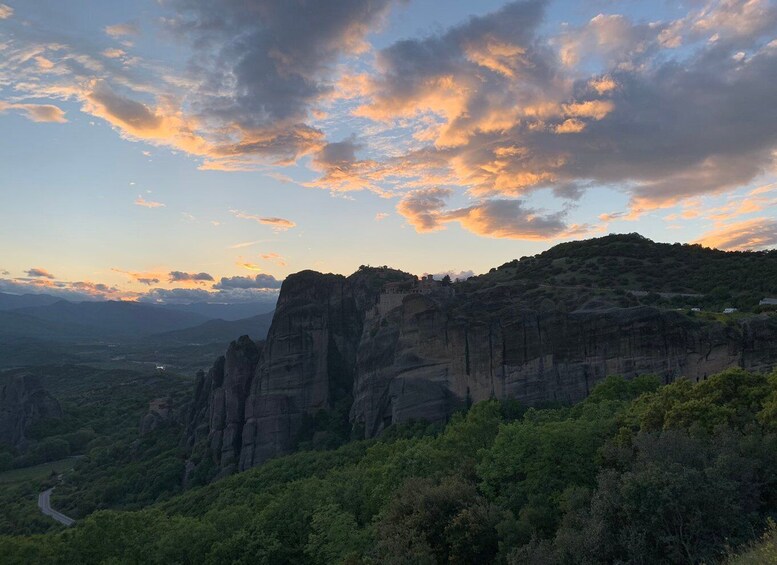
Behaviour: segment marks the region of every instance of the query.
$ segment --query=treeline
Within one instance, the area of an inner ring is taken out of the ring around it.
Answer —
[[[574,286],[646,291],[657,293],[698,293],[706,296],[699,299],[685,298],[672,302],[673,307],[684,305],[718,307],[724,305],[749,310],[757,309],[759,301],[765,297],[777,297],[777,250],[765,251],[724,251],[702,247],[696,244],[674,244],[656,243],[637,234],[624,234],[559,244],[540,254],[506,263],[485,276],[470,281],[477,287],[496,281],[513,281],[554,286]]]
[[[99,511],[67,531],[39,536],[0,538],[3,563],[421,563],[587,564],[625,562],[654,563],[718,563],[739,551],[767,551],[767,545],[749,548],[777,511],[777,372],[767,376],[734,369],[695,384],[682,380],[666,386],[650,375],[629,381],[610,376],[583,402],[571,407],[525,408],[514,402],[485,401],[454,417],[443,430],[420,423],[392,429],[380,439],[350,443],[334,451],[299,452],[136,512]]]

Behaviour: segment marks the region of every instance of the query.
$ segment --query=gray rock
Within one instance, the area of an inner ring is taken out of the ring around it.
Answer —
[[[61,419],[63,415],[60,405],[43,387],[38,377],[30,374],[13,376],[8,382],[0,387],[0,442],[12,445],[18,448],[24,448],[27,442],[25,435],[30,426],[36,422],[47,419]]]
[[[513,398],[530,405],[551,401],[574,402],[585,398],[596,384],[609,375],[657,374],[667,382],[683,377],[698,380],[732,366],[762,371],[777,366],[777,320],[763,316],[728,325],[694,319],[680,313],[648,307],[618,308],[604,301],[591,302],[570,312],[544,304],[533,305],[522,302],[520,288],[502,284],[484,288],[458,286],[458,291],[407,295],[387,309],[377,307],[384,282],[406,280],[410,275],[389,269],[363,269],[349,277],[304,271],[285,279],[266,343],[258,348],[247,336],[236,341],[207,374],[199,374],[183,443],[195,452],[199,444],[223,474],[252,467],[292,450],[306,418],[351,398],[350,421],[370,437],[392,424],[418,419],[442,422],[463,405],[491,398]]]

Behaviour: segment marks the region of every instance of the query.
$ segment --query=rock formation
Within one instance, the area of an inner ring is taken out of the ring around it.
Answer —
[[[697,380],[731,366],[763,370],[777,365],[777,318],[758,316],[733,325],[701,320],[678,312],[647,307],[618,308],[605,301],[588,301],[571,310],[544,300],[536,305],[522,301],[519,287],[503,284],[487,286],[455,285],[455,293],[449,289],[412,292],[382,304],[381,291],[387,282],[410,280],[410,275],[389,269],[364,268],[348,278],[305,271],[285,279],[272,325],[263,348],[246,337],[232,343],[225,357],[219,359],[208,373],[198,376],[195,398],[189,415],[186,442],[191,447],[207,443],[206,454],[224,472],[252,467],[292,449],[307,418],[344,400],[351,402],[350,423],[368,437],[380,433],[386,426],[414,419],[445,421],[455,409],[488,398],[514,398],[529,405],[547,401],[575,402],[585,397],[600,379],[615,374],[631,377],[652,372],[669,381],[681,377]]]
[[[155,398],[149,402],[148,411],[141,417],[140,426],[140,435],[144,436],[174,421],[175,412],[173,408],[173,401],[171,397]]]
[[[27,442],[25,435],[31,425],[39,421],[47,419],[60,419],[63,415],[59,403],[43,387],[38,377],[28,374],[12,376],[9,381],[0,386],[0,442],[12,445],[18,448],[24,448]]]

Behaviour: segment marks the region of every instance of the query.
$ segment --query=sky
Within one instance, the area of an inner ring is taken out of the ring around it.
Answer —
[[[764,0],[664,1],[326,0],[138,0],[130,3],[89,0],[0,0],[0,292],[49,292],[74,299],[100,298],[165,302],[202,301],[241,302],[276,293],[284,276],[305,269],[349,274],[363,264],[392,266],[414,273],[470,275],[569,240],[634,231],[657,241],[697,243],[723,249],[763,249],[777,247],[777,3]]]

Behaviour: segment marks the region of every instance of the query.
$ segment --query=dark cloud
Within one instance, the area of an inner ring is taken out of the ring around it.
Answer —
[[[311,105],[332,91],[333,65],[342,54],[365,50],[364,37],[388,10],[391,0],[333,0],[313,3],[281,0],[227,0],[216,3],[204,0],[177,0],[172,3],[177,15],[167,21],[167,27],[194,46],[196,53],[191,62],[193,73],[201,82],[195,94],[197,111],[207,119],[218,119],[241,130],[245,139],[230,149],[240,153],[266,153],[288,158],[310,151],[320,142],[321,134],[305,125]]]
[[[159,127],[162,119],[152,111],[144,104],[118,95],[103,82],[96,82],[94,89],[87,95],[87,99],[105,109],[106,113],[122,123],[136,130],[153,130]]]
[[[209,274],[204,272],[196,273],[190,273],[178,271],[173,271],[169,273],[169,282],[199,282],[214,281],[214,278]]]
[[[598,16],[579,28],[549,39],[538,35],[544,2],[513,3],[490,15],[473,19],[444,33],[423,39],[400,41],[378,53],[379,76],[369,80],[367,101],[358,114],[378,120],[435,115],[440,119],[421,133],[433,141],[408,170],[417,186],[459,185],[480,197],[519,197],[537,188],[552,188],[557,197],[576,199],[591,185],[615,186],[631,195],[632,212],[670,205],[692,196],[721,192],[747,184],[774,165],[777,146],[777,115],[772,108],[777,97],[777,43],[771,41],[777,32],[777,9],[766,2],[716,2],[675,22],[636,24],[622,16]],[[405,200],[417,228],[430,230],[440,226],[436,217],[438,188]],[[471,226],[476,215],[495,219],[499,210],[481,203],[459,218]],[[485,221],[477,222],[482,233],[519,233]],[[549,216],[535,225],[542,232],[559,228],[559,217]],[[448,177],[440,184],[439,159],[428,159],[431,152],[448,162]],[[517,205],[507,206],[506,216],[522,215]],[[586,66],[574,67],[578,62],[596,54]],[[424,177],[425,162],[436,168]],[[672,50],[686,44],[684,51]]]
[[[265,274],[258,274],[254,277],[244,276],[222,277],[219,283],[213,285],[213,289],[219,289],[223,290],[230,289],[277,289],[281,287],[282,282],[271,275]]]
[[[135,280],[140,283],[145,285],[150,286],[153,284],[157,284],[161,281],[157,278],[137,277]]]
[[[441,214],[446,205],[447,200],[453,193],[452,189],[438,188],[429,188],[411,192],[401,200],[397,207],[397,211],[412,225],[420,232],[434,231],[443,228],[441,220]]]
[[[314,163],[326,168],[330,168],[334,167],[341,168],[346,168],[352,165],[356,160],[356,152],[360,146],[352,139],[348,139],[340,142],[333,142],[329,143],[318,152],[314,157]]]
[[[24,272],[30,277],[38,278],[55,279],[56,277],[52,274],[46,270],[41,268],[32,268]]]

